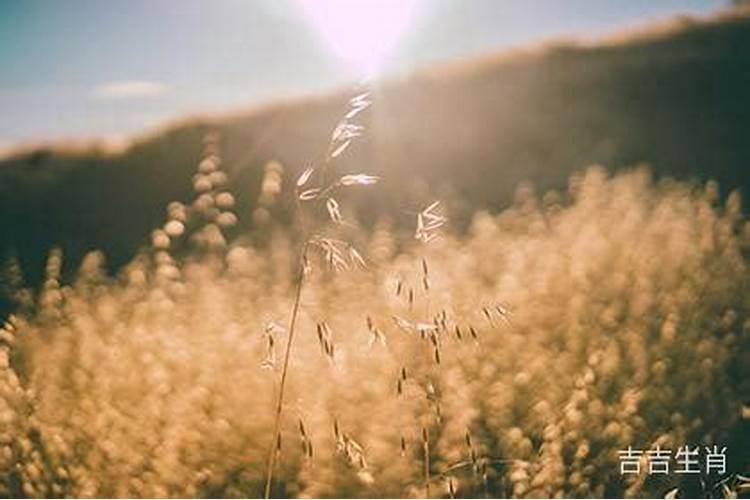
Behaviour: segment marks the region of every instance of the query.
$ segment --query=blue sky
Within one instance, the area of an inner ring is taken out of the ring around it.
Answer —
[[[41,0],[3,0],[0,4],[0,147],[35,140],[113,136],[136,133],[191,112],[219,112],[271,98],[312,92],[357,80],[358,74],[335,54],[329,43],[296,0],[126,0],[121,1],[71,0],[60,2]],[[599,34],[680,13],[707,13],[727,5],[727,0],[551,0],[532,2],[501,0],[418,0],[405,31],[382,65],[382,74],[400,73],[435,61],[454,59],[557,36]]]

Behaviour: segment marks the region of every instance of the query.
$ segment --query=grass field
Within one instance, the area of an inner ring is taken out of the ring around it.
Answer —
[[[680,476],[620,475],[618,449],[726,444],[732,472],[747,467],[747,428],[741,412],[750,392],[747,254],[750,236],[736,195],[719,204],[716,186],[652,180],[645,168],[611,176],[596,167],[571,177],[568,192],[537,195],[529,187],[519,186],[512,206],[499,214],[476,213],[467,234],[457,235],[448,230],[425,246],[381,222],[372,233],[350,228],[348,235],[367,260],[367,268],[333,273],[315,260],[302,292],[296,343],[293,348],[272,492],[273,496],[661,496],[674,485],[698,495],[700,487]],[[104,255],[89,253],[71,284],[59,279],[66,260],[60,252],[51,252],[40,294],[16,288],[17,312],[1,331],[0,396],[2,494],[13,496],[261,496],[281,357],[295,284],[297,232],[266,219],[260,245],[247,238],[229,238],[233,197],[218,186],[197,184],[192,205],[171,204],[163,228],[154,232],[152,242],[114,279],[103,272]],[[263,184],[270,205],[281,175],[271,167]],[[9,262],[5,274],[11,281],[17,269]]]

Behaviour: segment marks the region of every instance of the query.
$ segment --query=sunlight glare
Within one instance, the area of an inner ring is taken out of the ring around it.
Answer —
[[[418,0],[297,0],[304,12],[306,19],[330,45],[336,54],[362,76],[370,77],[380,68],[388,52],[392,49],[411,21]]]

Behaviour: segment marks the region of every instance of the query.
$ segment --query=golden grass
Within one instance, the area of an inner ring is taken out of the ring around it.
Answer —
[[[570,202],[553,193],[540,198],[520,187],[515,204],[500,214],[477,213],[467,235],[446,234],[426,245],[403,245],[383,223],[370,234],[356,233],[370,268],[335,275],[314,268],[303,290],[284,408],[274,496],[424,496],[446,496],[659,496],[679,478],[620,477],[618,449],[723,444],[732,452],[730,434],[740,425],[742,397],[748,397],[747,368],[739,363],[748,353],[749,334],[746,253],[750,239],[735,195],[719,207],[713,185],[698,190],[679,183],[653,183],[644,169],[610,178],[599,168],[570,179]],[[292,239],[281,228],[265,227],[270,243],[263,248],[226,240],[226,227],[188,217],[216,218],[232,204],[216,209],[216,193],[203,192],[192,207],[169,206],[171,227],[155,234],[153,243],[114,280],[102,272],[103,257],[95,252],[86,259],[74,284],[60,282],[61,254],[50,256],[47,281],[34,306],[9,319],[0,340],[0,488],[10,496],[258,496],[262,493],[278,375],[272,346],[282,346],[294,289]]]

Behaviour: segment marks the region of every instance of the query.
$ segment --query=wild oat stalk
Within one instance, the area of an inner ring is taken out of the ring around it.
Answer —
[[[296,288],[290,316],[278,394],[275,405],[273,432],[267,465],[264,498],[270,498],[271,488],[277,457],[280,452],[280,435],[286,383],[289,371],[289,362],[295,335],[297,320],[305,278],[310,269],[309,251],[315,249],[332,270],[342,270],[365,265],[364,260],[353,246],[344,241],[326,237],[315,233],[315,228],[309,225],[303,213],[304,206],[309,203],[313,209],[324,207],[332,223],[338,225],[345,224],[338,202],[333,196],[338,189],[351,186],[367,186],[376,183],[380,178],[365,174],[348,174],[331,181],[330,162],[341,155],[356,137],[360,136],[365,127],[352,122],[353,118],[370,105],[369,93],[363,92],[350,100],[350,108],[334,129],[323,159],[318,166],[310,166],[297,179],[295,187],[295,201],[296,211],[302,226],[303,237],[299,257],[299,266],[296,278]],[[320,187],[307,187],[316,173]]]

